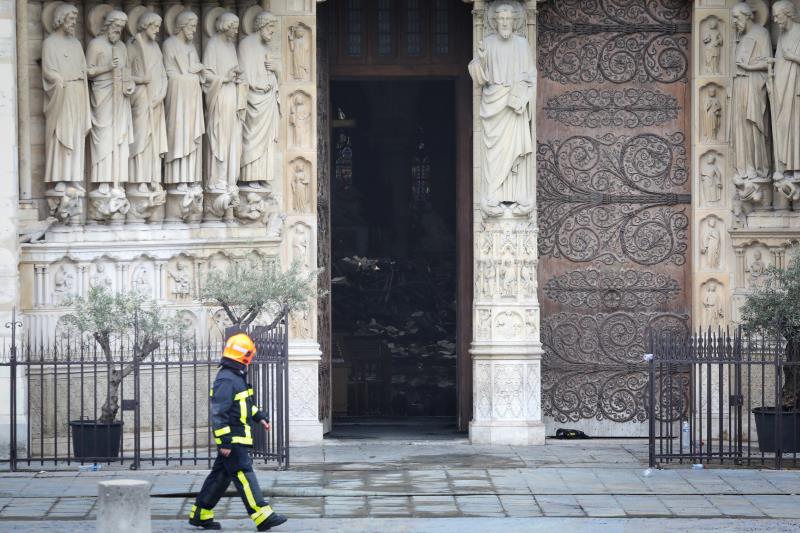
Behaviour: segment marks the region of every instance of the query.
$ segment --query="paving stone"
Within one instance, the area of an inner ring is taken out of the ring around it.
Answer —
[[[59,498],[52,507],[47,514],[47,518],[78,518],[85,517],[93,507],[95,500],[87,498]]]
[[[720,511],[703,495],[660,495],[659,498],[663,504],[667,507],[674,516],[694,516],[698,517],[715,516],[720,516]]]
[[[456,496],[456,502],[457,506],[462,515],[467,516],[505,516],[504,510],[498,497],[491,494],[491,496]]]
[[[542,516],[542,512],[533,496],[501,495],[500,500],[506,515],[510,517],[533,517]]]
[[[412,512],[411,497],[368,497],[369,516],[380,517],[392,517],[411,516]]]
[[[766,515],[775,518],[800,518],[800,496],[780,495],[746,496],[750,501]]]
[[[367,516],[366,497],[324,497],[324,517],[360,517]]]
[[[765,514],[749,500],[745,496],[737,495],[709,495],[705,497],[720,511],[721,515],[732,517],[761,517]]]
[[[300,498],[285,497],[273,498],[269,503],[275,511],[291,518],[305,518],[322,517],[324,509],[323,498],[319,497],[306,497]]]
[[[625,516],[625,512],[614,497],[610,495],[577,495],[576,500],[578,504],[583,510],[588,517],[614,517]]]
[[[412,512],[414,516],[431,517],[459,516],[459,512],[453,496],[412,496]]]
[[[574,496],[570,495],[536,495],[536,501],[543,512],[545,516],[584,516],[586,515]]]
[[[5,518],[43,518],[53,506],[55,502],[53,498],[39,498],[25,497],[23,498],[13,498],[3,509],[0,513],[0,517]]]
[[[653,495],[645,496],[621,495],[614,496],[628,516],[670,516],[671,512],[667,508],[659,499],[658,497]]]

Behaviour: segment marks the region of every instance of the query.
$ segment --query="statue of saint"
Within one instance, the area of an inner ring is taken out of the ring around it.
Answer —
[[[708,141],[716,141],[718,138],[721,124],[722,112],[722,106],[717,94],[716,87],[712,86],[708,88],[704,103],[704,121],[703,119],[704,135]]]
[[[52,18],[52,33],[43,41],[42,56],[42,69],[44,98],[46,161],[44,181],[48,183],[59,182],[84,182],[85,138],[91,127],[91,113],[87,80],[87,68],[84,53],[80,42],[75,36],[78,12],[74,5],[62,3],[55,7]]]
[[[535,98],[536,80],[535,62],[526,38],[518,33],[524,29],[523,9],[519,3],[506,0],[499,0],[490,7],[489,17],[490,33],[478,46],[477,55],[469,64],[469,72],[476,84],[481,87],[480,115],[482,128],[481,141],[483,152],[481,160],[482,176],[481,206],[484,212],[490,215],[499,215],[503,213],[502,203],[517,204],[515,209],[518,214],[530,213],[534,207],[531,198],[535,178],[529,168],[534,149],[531,132],[531,103]]]
[[[231,12],[225,12],[217,17],[215,24],[216,33],[210,38],[204,50],[203,63],[205,68],[203,86],[206,97],[207,143],[208,151],[206,161],[206,188],[210,191],[224,192],[235,186],[239,176],[242,145],[242,122],[241,118],[246,106],[246,96],[240,92],[247,89],[238,60],[235,44],[237,40],[239,25],[239,18]]]
[[[296,80],[305,80],[310,79],[309,70],[310,45],[306,28],[300,24],[289,26],[288,39],[292,62],[292,77]]]
[[[168,150],[165,159],[165,173],[164,182],[168,184],[194,183],[202,181],[202,139],[205,132],[201,83],[203,68],[193,42],[199,18],[192,11],[182,11],[175,19],[174,34],[163,43],[163,58],[168,81],[168,85],[165,103]]]
[[[706,74],[719,75],[720,53],[723,44],[723,38],[719,28],[719,21],[715,18],[711,18],[708,23],[708,27],[703,36],[705,66]]]
[[[704,327],[709,327],[713,329],[720,327],[724,318],[724,311],[717,288],[717,283],[710,281],[707,285],[702,304],[703,308]]]
[[[733,7],[732,12],[733,22],[740,36],[735,53],[735,70],[733,82],[733,99],[734,111],[731,115],[732,127],[734,166],[737,177],[744,179],[764,178],[769,176],[770,159],[767,147],[767,125],[766,120],[768,59],[771,55],[770,31],[754,22],[754,12],[749,4],[742,2]]]
[[[310,144],[311,112],[310,107],[306,100],[305,96],[301,94],[297,94],[292,100],[289,121],[293,134],[293,146],[299,148],[306,147]]]
[[[714,204],[720,201],[722,188],[722,176],[721,171],[716,162],[716,155],[709,153],[702,161],[700,167],[700,178],[704,200],[706,204]]]
[[[762,286],[764,282],[767,269],[766,265],[763,261],[761,251],[755,250],[754,255],[754,259],[747,270],[748,274],[748,284],[750,288],[758,288]]]
[[[167,93],[168,82],[162,54],[157,41],[162,21],[161,17],[153,12],[145,12],[136,20],[134,25],[137,32],[128,45],[128,56],[135,89],[131,99],[134,138],[131,147],[131,157],[129,167],[129,178],[131,183],[152,184],[160,188],[161,178],[161,159],[167,151],[167,132],[164,108],[164,103]]]
[[[705,256],[706,262],[706,267],[713,270],[719,268],[720,264],[721,238],[719,230],[716,226],[716,219],[712,217],[707,220],[707,224],[702,236],[702,241],[701,254]]]
[[[239,59],[243,72],[243,76],[248,88],[246,113],[243,128],[243,144],[240,181],[265,184],[273,181],[275,174],[275,158],[278,147],[278,134],[280,114],[279,103],[278,62],[269,57],[269,45],[272,40],[277,22],[277,17],[265,11],[256,16],[252,34],[244,38],[239,45]]]
[[[107,184],[118,184],[128,182],[129,145],[133,140],[133,131],[130,101],[130,95],[134,92],[135,86],[128,70],[127,48],[120,40],[128,16],[122,11],[111,10],[104,17],[101,30],[87,47],[88,74],[91,81],[91,93],[92,123],[90,148],[92,166],[90,176],[92,182],[101,184],[101,191],[106,195]]]
[[[310,209],[310,180],[305,168],[305,164],[301,161],[297,161],[293,169],[292,188],[292,196],[294,211],[297,213],[307,213]]]
[[[800,180],[800,100],[798,96],[800,92],[800,23],[796,22],[796,14],[794,4],[786,0],[780,0],[772,6],[774,21],[781,32],[776,48],[774,64],[774,90],[775,122],[773,126],[776,161],[776,171],[773,179],[777,182],[787,179]]]

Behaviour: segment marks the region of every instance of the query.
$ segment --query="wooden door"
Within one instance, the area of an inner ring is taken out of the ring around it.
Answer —
[[[651,331],[688,331],[691,281],[690,238],[690,56],[691,2],[687,0],[551,0],[540,6],[538,18],[538,139],[539,293],[542,306],[542,341],[544,346],[542,396],[547,426],[579,428],[594,436],[646,435],[646,368],[642,360]]]

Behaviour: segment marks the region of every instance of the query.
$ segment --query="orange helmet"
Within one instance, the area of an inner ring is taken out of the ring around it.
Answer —
[[[232,336],[227,340],[223,353],[223,358],[228,358],[248,366],[256,353],[256,347],[253,341],[247,334],[240,333]]]

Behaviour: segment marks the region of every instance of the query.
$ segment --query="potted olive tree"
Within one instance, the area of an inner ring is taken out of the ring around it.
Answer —
[[[782,370],[782,381],[780,393],[781,402],[780,409],[776,406],[764,406],[753,409],[760,448],[762,452],[773,452],[780,451],[784,453],[800,452],[800,260],[795,259],[784,269],[772,267],[768,269],[763,283],[749,294],[742,309],[742,324],[748,333],[785,343]],[[781,436],[779,441],[776,433],[776,416],[781,415]]]
[[[164,339],[183,339],[186,335],[185,325],[178,314],[168,317],[164,315],[158,305],[135,292],[115,293],[103,286],[91,287],[85,297],[69,299],[65,304],[75,309],[63,317],[64,326],[75,332],[80,340],[98,348],[103,358],[107,375],[106,397],[102,404],[99,418],[92,420],[74,420],[70,422],[74,456],[83,459],[98,459],[117,458],[119,454],[122,432],[122,421],[116,419],[120,406],[120,387],[124,379],[134,371],[137,364],[147,359],[161,346]]]
[[[274,264],[262,259],[254,260],[231,264],[226,270],[213,270],[209,273],[201,295],[201,300],[207,305],[220,307],[225,313],[235,331],[246,331],[263,313],[271,318],[273,322],[267,326],[272,327],[288,312],[306,310],[313,298],[321,295],[316,286],[317,270],[306,272],[298,262],[292,263],[286,271],[282,271]]]

